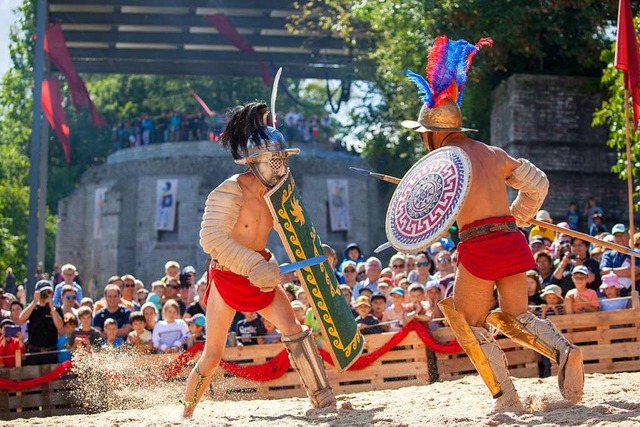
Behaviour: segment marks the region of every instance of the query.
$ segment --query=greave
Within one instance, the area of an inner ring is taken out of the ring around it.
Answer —
[[[540,319],[528,311],[515,317],[503,312],[495,312],[488,315],[487,322],[499,330],[515,342],[533,350],[557,362],[559,366],[558,377],[558,385],[563,396],[569,400],[575,401],[581,399],[581,390],[577,391],[575,387],[568,391],[565,387],[565,378],[568,359],[572,351],[579,351],[578,347],[570,343],[555,326],[547,319]],[[581,384],[577,387],[581,389]],[[578,375],[583,375],[583,372]]]
[[[335,405],[336,401],[329,383],[324,366],[311,333],[308,327],[303,326],[303,330],[297,334],[282,337],[282,341],[288,352],[291,364],[300,376],[303,385],[314,407],[319,408]]]

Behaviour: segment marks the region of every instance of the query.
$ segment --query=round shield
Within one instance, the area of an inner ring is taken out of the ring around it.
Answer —
[[[471,178],[471,163],[465,152],[457,147],[443,147],[430,153],[418,161],[404,176],[393,195],[386,215],[386,235],[392,247],[398,251],[412,253],[423,250],[435,240],[454,223],[456,217],[466,198]]]

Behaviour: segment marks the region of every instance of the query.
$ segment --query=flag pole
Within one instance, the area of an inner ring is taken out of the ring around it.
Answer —
[[[629,214],[629,230],[630,240],[629,245],[631,248],[635,248],[635,238],[634,213],[633,190],[633,183],[630,136],[629,109],[629,90],[625,88],[624,93],[625,128],[626,152],[626,156],[627,160],[626,164],[627,170],[628,204]],[[631,292],[633,308],[638,308],[639,297],[636,288],[636,280],[635,258],[631,257]]]

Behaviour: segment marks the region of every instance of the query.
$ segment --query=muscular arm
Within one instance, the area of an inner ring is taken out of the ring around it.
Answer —
[[[238,218],[243,201],[242,189],[234,179],[228,179],[210,193],[206,201],[200,233],[200,243],[205,252],[218,262],[235,273],[243,276],[247,276],[252,284],[268,291],[278,284],[280,277],[279,267],[269,263],[258,253],[240,244],[230,236]]]

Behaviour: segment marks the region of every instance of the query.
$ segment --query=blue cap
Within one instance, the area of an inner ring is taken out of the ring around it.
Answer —
[[[400,287],[395,287],[390,291],[390,295],[397,294],[401,296],[403,296],[405,295],[404,290]]]
[[[206,318],[203,314],[199,313],[186,320],[187,323],[194,323],[199,326],[201,327],[205,327],[206,322]]]
[[[571,274],[573,275],[577,273],[588,275],[589,272],[587,268],[583,265],[579,265],[574,267]]]

